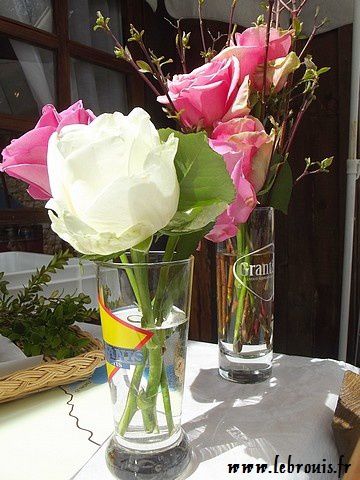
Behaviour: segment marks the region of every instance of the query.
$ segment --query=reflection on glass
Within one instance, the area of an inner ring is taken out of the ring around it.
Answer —
[[[52,32],[53,26],[53,21],[52,0],[0,0],[0,15],[5,17],[10,18],[46,31]]]
[[[121,6],[121,2],[117,0],[69,0],[69,29],[70,39],[95,48],[105,51],[109,53],[113,53],[114,49],[113,41],[102,31],[93,32],[93,26],[95,23],[97,11],[101,11],[104,17],[111,17],[111,29],[117,37],[122,41],[122,29]]]
[[[75,59],[71,59],[71,93],[73,102],[79,99],[82,99],[86,108],[90,108],[97,115],[106,112],[120,111],[126,114],[128,109],[127,102],[125,75],[105,68]]]
[[[19,41],[0,36],[0,113],[5,114],[31,117],[39,114],[43,105],[50,103],[55,103],[54,88],[54,64],[53,53],[48,50],[29,45]]]

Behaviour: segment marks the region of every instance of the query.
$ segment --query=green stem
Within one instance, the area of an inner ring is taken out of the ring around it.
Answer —
[[[171,435],[171,434],[174,429],[174,425],[172,413],[171,403],[167,376],[164,363],[163,363],[162,367],[161,382],[161,387],[164,406],[167,424],[169,435]]]
[[[241,285],[240,283],[238,302],[234,330],[233,343],[233,347],[235,351],[239,351],[239,341],[241,338],[241,327],[243,319],[244,308],[244,304],[247,290],[247,278],[243,276]],[[239,226],[237,236],[237,252],[238,258],[244,257],[244,262],[246,262],[248,258],[247,256],[249,253],[249,246],[246,241],[246,224]]]
[[[162,310],[164,298],[164,292],[168,282],[169,266],[165,266],[161,268],[161,269],[153,307],[154,314],[154,318],[157,325],[161,325],[164,319]],[[163,258],[163,262],[170,262],[173,258],[177,244],[179,240],[179,236],[169,236]]]
[[[136,366],[129,390],[128,396],[124,412],[119,424],[119,434],[125,434],[132,418],[138,408],[141,408],[145,431],[149,433],[156,431],[157,427],[156,404],[159,387],[161,388],[167,424],[170,435],[174,428],[168,383],[162,355],[164,340],[164,332],[160,331],[155,333],[144,349],[147,353],[143,364]],[[167,285],[169,270],[168,266],[162,267],[159,275],[159,279],[153,307],[151,303],[147,267],[135,267],[134,274],[132,270],[128,276],[142,314],[142,327],[147,328],[154,326],[154,319],[157,320],[157,325],[161,325],[163,320],[162,309],[164,292]],[[163,259],[164,263],[172,260],[179,237],[169,237]],[[138,393],[147,357],[149,366],[149,375],[146,392]],[[131,256],[133,263],[146,263],[146,253],[138,250],[131,250]],[[127,256],[121,259],[124,263],[128,263]]]
[[[129,281],[134,293],[137,302],[140,306],[140,296],[136,281],[135,276],[131,268],[127,268],[126,271]],[[120,254],[120,259],[123,264],[129,264],[128,258],[126,254],[122,254],[121,256]]]
[[[149,348],[149,376],[146,391],[145,393],[146,397],[146,406],[143,412],[144,425],[147,432],[152,433],[157,427],[156,404],[159,388],[162,370],[162,363],[161,346],[156,348]]]
[[[134,272],[134,276],[136,280],[137,288],[139,299],[139,306],[141,310],[142,316],[141,324],[143,328],[145,328],[153,326],[153,315],[151,302],[150,297],[150,293],[148,281],[148,269],[146,265],[143,266],[135,267]],[[134,263],[146,263],[146,253],[135,250],[131,250],[131,256]]]
[[[134,415],[137,410],[137,397],[139,392],[140,384],[144,370],[147,358],[147,351],[144,347],[143,352],[143,359],[142,363],[136,366],[133,375],[129,389],[126,403],[125,407],[124,412],[120,420],[118,427],[119,434],[123,436],[126,432],[131,421]]]

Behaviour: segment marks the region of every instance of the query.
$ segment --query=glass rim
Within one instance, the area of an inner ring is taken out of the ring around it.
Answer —
[[[145,267],[157,267],[179,265],[184,265],[193,263],[194,259],[194,255],[191,255],[189,258],[180,260],[165,261],[165,262],[161,261],[153,262],[140,262],[136,263],[128,262],[130,263],[113,262],[95,261],[95,263],[98,267],[115,268],[122,268]],[[157,254],[164,254],[164,251],[150,251],[148,255]],[[124,252],[127,254],[130,252]]]
[[[258,207],[257,205],[253,211],[257,211],[270,210],[274,210],[274,207],[270,206],[269,206],[258,205]]]

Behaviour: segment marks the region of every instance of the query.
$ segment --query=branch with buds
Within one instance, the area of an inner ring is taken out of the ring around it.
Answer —
[[[306,166],[304,172],[297,178],[295,183],[297,184],[298,183],[307,176],[322,173],[329,173],[329,168],[332,164],[334,159],[334,157],[330,157],[326,158],[320,162],[312,162],[310,157],[305,159]]]
[[[235,25],[233,26],[234,15],[238,0],[232,0],[232,5],[231,5],[229,21],[228,32],[228,36],[226,44],[226,47],[230,46],[230,44],[236,31],[237,25]]]
[[[178,19],[176,25],[172,23],[169,19],[165,18],[165,19],[177,32],[175,39],[175,44],[176,48],[182,67],[183,73],[187,74],[186,55],[186,51],[190,49],[190,38],[191,32],[186,33],[181,29],[181,25],[180,23],[182,19]]]
[[[202,14],[202,8],[205,2],[205,0],[198,0],[198,11],[199,23],[201,38],[203,50],[200,55],[205,59],[205,64],[208,60],[207,53],[208,52],[205,40],[204,29]]]
[[[317,7],[315,14],[314,21],[314,25],[311,33],[306,43],[299,56],[299,58],[302,58],[312,41],[315,36],[323,27],[325,25],[328,23],[328,19],[324,18],[320,23],[317,23],[320,11],[319,7]]]
[[[156,80],[162,91],[169,101],[169,107],[165,108],[168,117],[177,121],[182,129],[181,118],[181,112],[178,112],[169,94],[167,83],[167,79],[163,72],[162,67],[167,64],[172,63],[173,59],[166,59],[162,56],[158,58],[153,51],[147,49],[143,40],[144,30],[139,31],[131,23],[130,28],[130,37],[128,40],[129,43],[134,42],[138,44],[146,60],[134,60],[128,46],[123,46],[110,28],[110,18],[105,18],[100,11],[97,14],[96,23],[93,30],[103,30],[111,37],[115,45],[114,52],[116,57],[129,63],[136,72],[149,87],[157,97],[162,94],[149,79],[146,74],[150,74]]]

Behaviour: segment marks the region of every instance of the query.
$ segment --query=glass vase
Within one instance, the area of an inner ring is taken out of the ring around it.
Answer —
[[[113,410],[115,430],[106,450],[107,466],[115,477],[121,479],[175,479],[185,470],[189,463],[191,456],[188,440],[181,426],[181,416],[191,295],[193,264],[193,259],[168,262],[162,262],[162,253],[149,253],[148,263],[130,263],[130,257],[122,258],[123,263],[106,263],[98,265],[99,304],[105,348],[105,353]]]
[[[261,382],[270,377],[272,369],[273,345],[274,271],[274,213],[272,207],[258,207],[252,213],[246,224],[240,225],[236,236],[218,245],[217,258],[217,295],[218,317],[219,372],[222,377],[233,382],[244,383],[254,383]]]

